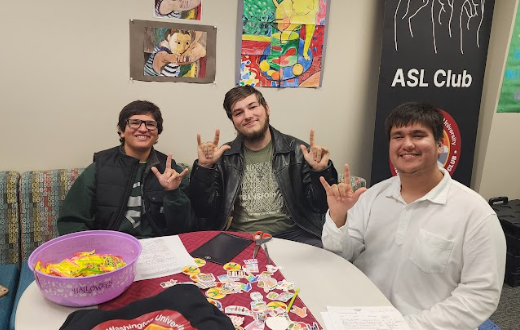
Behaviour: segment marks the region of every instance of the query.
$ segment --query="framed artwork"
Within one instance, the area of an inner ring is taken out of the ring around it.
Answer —
[[[154,17],[158,18],[175,19],[200,20],[202,7],[201,0],[155,0],[154,13]]]
[[[215,80],[216,62],[216,28],[211,26],[171,23],[152,21],[131,20],[130,25],[130,75],[132,79],[143,81],[178,82],[211,83]]]
[[[268,0],[264,1],[248,0],[243,0],[241,45],[238,84],[265,87],[317,87],[321,86],[325,41],[325,28],[327,16],[328,0]]]
[[[514,28],[509,45],[509,47],[502,84],[499,101],[497,107],[497,113],[520,113],[520,34],[518,33],[520,30],[520,8],[517,10]]]

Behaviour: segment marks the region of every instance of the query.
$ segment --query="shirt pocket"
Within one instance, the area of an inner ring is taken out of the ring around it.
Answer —
[[[415,241],[413,247],[410,257],[410,260],[421,270],[426,273],[443,273],[447,265],[455,242],[437,236],[423,229],[421,229],[418,236]]]

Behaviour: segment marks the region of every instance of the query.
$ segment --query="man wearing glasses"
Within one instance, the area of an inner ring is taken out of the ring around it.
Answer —
[[[117,127],[121,145],[94,154],[94,162],[78,177],[65,198],[57,224],[60,235],[86,230],[97,229],[117,230],[139,237],[151,237],[175,234],[187,231],[193,218],[190,201],[187,196],[188,180],[186,174],[189,169],[182,169],[172,158],[171,153],[167,156],[153,148],[163,129],[163,119],[159,108],[153,103],[146,101],[134,101],[124,107],[120,113]]]

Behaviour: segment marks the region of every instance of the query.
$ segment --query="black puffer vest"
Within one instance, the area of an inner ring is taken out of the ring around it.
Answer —
[[[113,148],[95,153],[93,158],[96,165],[96,204],[95,216],[97,229],[118,230],[124,217],[128,201],[136,175],[139,164],[139,160],[124,154],[121,145]],[[144,207],[141,214],[142,219],[146,218],[157,235],[166,235],[166,226],[165,214],[161,212],[165,191],[150,168],[154,165],[163,174],[167,156],[152,149],[141,184]]]

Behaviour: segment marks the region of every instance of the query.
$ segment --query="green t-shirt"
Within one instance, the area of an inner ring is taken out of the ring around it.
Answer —
[[[153,236],[153,229],[147,221],[142,221],[141,214],[143,208],[141,183],[144,172],[146,168],[147,163],[140,163],[136,175],[131,193],[128,200],[126,214],[125,212],[125,217],[122,221],[118,231],[130,233],[134,236],[141,237],[148,237]]]
[[[291,218],[287,210],[277,181],[272,169],[272,162],[274,149],[271,141],[267,146],[260,150],[254,151],[244,147],[245,164],[245,168],[239,193],[235,203],[235,207],[230,230],[235,231],[249,232],[252,233],[259,230],[273,234],[278,234],[294,226],[294,222]]]

